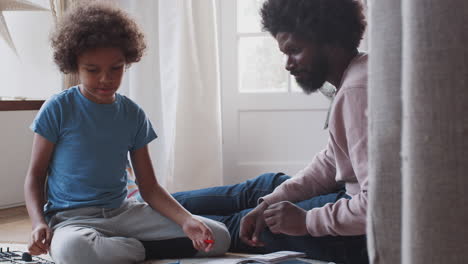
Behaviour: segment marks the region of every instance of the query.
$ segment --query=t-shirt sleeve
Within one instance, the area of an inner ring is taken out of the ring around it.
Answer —
[[[60,133],[60,125],[61,109],[56,97],[52,97],[44,103],[30,126],[31,130],[45,138],[49,141],[55,144],[58,141]]]
[[[138,120],[137,127],[136,134],[135,134],[133,147],[129,151],[133,151],[145,146],[157,137],[156,133],[153,128],[151,123],[142,109],[138,109],[137,120]]]

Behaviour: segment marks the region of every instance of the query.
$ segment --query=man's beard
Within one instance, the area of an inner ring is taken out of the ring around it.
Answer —
[[[324,57],[320,57],[319,59],[315,60],[315,63],[309,67],[310,71],[307,71],[305,78],[300,79],[296,79],[297,84],[301,87],[306,94],[310,94],[320,89],[324,84],[327,80],[328,69],[326,61]]]

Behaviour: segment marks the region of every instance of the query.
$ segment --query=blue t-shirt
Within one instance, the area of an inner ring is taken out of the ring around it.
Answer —
[[[157,137],[150,122],[141,108],[127,97],[117,94],[112,104],[98,104],[91,101],[82,95],[78,87],[73,87],[54,96],[45,102],[31,125],[33,131],[56,145],[48,169],[47,195],[48,200],[44,210],[46,214],[69,209],[93,206],[105,208],[117,208],[121,205],[127,194],[126,183],[126,165],[128,152],[143,147]]]

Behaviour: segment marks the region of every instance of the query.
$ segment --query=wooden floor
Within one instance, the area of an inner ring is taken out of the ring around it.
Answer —
[[[20,206],[22,207],[18,207],[0,210],[0,242],[13,243],[26,243],[28,242],[31,230],[31,225],[25,206]]]

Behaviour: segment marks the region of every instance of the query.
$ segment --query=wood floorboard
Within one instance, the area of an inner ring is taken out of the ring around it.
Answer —
[[[0,210],[0,242],[9,243],[27,243],[29,239],[31,228],[31,224],[25,206],[18,207],[5,209]]]

